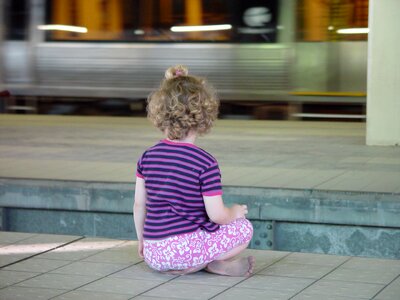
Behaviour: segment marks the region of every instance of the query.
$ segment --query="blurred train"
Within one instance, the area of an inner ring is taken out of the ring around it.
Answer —
[[[0,20],[3,25],[0,34],[0,89],[7,89],[14,95],[25,95],[47,97],[69,97],[143,99],[160,82],[167,67],[177,64],[187,65],[191,73],[206,77],[215,85],[222,100],[239,101],[280,101],[365,102],[367,63],[367,34],[357,32],[352,35],[341,34],[339,29],[367,27],[368,15],[368,1],[362,0],[324,1],[306,0],[79,0],[2,0],[0,4]]]

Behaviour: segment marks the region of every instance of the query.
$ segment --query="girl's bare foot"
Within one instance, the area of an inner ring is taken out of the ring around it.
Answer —
[[[255,262],[255,258],[252,256],[247,256],[249,257],[244,257],[229,261],[228,260],[214,261],[207,265],[206,270],[211,273],[222,275],[240,277],[246,276],[250,276],[254,271]]]

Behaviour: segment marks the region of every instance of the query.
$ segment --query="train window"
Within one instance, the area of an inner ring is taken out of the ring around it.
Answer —
[[[337,0],[333,1],[319,0],[299,0],[297,3],[297,41],[334,41],[367,40],[368,34],[368,10],[369,0]]]
[[[48,31],[46,32],[47,40],[56,41],[117,41],[184,42],[188,41],[223,42],[275,42],[278,13],[278,0],[149,0],[47,0],[47,12],[46,23],[40,28]]]
[[[28,35],[29,14],[28,5],[28,0],[9,0],[5,2],[5,16],[4,14],[5,20],[5,40],[23,40],[27,39]]]

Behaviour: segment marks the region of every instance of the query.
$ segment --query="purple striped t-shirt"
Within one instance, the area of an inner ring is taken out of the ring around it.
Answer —
[[[171,236],[195,231],[200,228],[209,232],[213,232],[219,229],[219,225],[211,221],[206,212],[203,196],[222,195],[221,174],[216,159],[209,153],[193,144],[173,142],[165,139],[154,146],[145,151],[137,164],[137,176],[144,179],[147,195],[146,207],[147,211],[145,220],[143,238],[148,239],[161,239]]]

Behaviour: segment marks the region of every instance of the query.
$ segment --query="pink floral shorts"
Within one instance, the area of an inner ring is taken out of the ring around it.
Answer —
[[[209,232],[200,229],[194,232],[180,235],[172,236],[162,240],[144,240],[144,258],[147,264],[152,268],[159,271],[176,270],[182,270],[208,264],[223,254],[238,246],[246,243],[251,240],[253,233],[253,227],[249,220],[244,219],[238,219],[227,225],[220,225],[220,229],[215,232]]]

